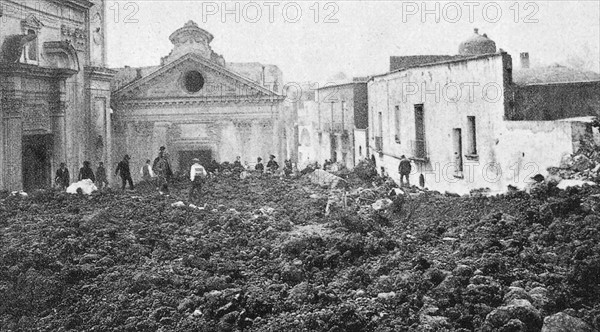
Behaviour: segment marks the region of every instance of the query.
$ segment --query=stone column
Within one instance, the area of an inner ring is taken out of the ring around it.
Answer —
[[[110,184],[114,182],[112,166],[113,164],[113,149],[112,116],[112,109],[107,106],[105,110],[106,114],[106,136],[105,140],[106,142],[105,146],[106,152],[106,162],[105,167],[107,171],[107,178]]]
[[[5,137],[4,128],[4,115],[5,109],[8,110],[7,106],[8,100],[5,96],[4,91],[0,84],[0,189],[5,189],[4,170],[4,160],[5,162],[4,153],[5,142],[4,135]]]
[[[120,151],[126,154],[130,154],[130,151],[129,151],[134,144],[136,140],[135,137],[134,129],[134,125],[135,124],[130,121],[126,121],[128,122],[125,122],[125,145],[123,151]],[[117,158],[120,161],[123,157],[122,155]]]
[[[22,179],[22,128],[23,124],[22,117],[23,108],[21,80],[18,76],[13,79],[13,90],[4,91],[4,95],[2,121],[2,140],[7,144],[4,144],[3,159],[4,163],[2,164],[4,183],[4,188],[11,191],[18,190],[22,190],[23,186]]]
[[[66,143],[66,122],[65,113],[67,105],[67,97],[65,89],[65,82],[58,82],[57,85],[58,95],[54,104],[51,115],[53,140],[53,151],[52,174],[54,176],[56,170],[62,162],[67,162]]]

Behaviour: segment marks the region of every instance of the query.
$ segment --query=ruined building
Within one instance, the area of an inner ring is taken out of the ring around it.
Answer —
[[[100,161],[110,163],[111,147],[109,106],[110,102],[110,81],[114,73],[105,67],[106,54],[105,43],[105,5],[103,0],[24,1],[0,0],[0,189],[15,190],[45,188],[52,185],[53,174],[61,162],[65,162],[71,173],[72,181],[85,159],[95,164]]]
[[[366,78],[359,77],[343,83],[329,84],[324,87],[315,90],[309,95],[310,99],[299,102],[298,120],[299,126],[299,156],[301,153],[301,166],[317,161],[321,164],[327,159],[351,170],[366,154],[366,141],[361,142],[355,138],[356,129],[364,133],[368,125],[367,120],[367,89]]]
[[[459,45],[458,55],[395,57],[391,59],[392,70],[388,73],[372,77],[368,83],[369,125],[369,150],[379,170],[383,169],[396,180],[400,180],[397,171],[400,157],[404,155],[413,161],[413,171],[410,177],[411,183],[434,190],[467,193],[474,189],[487,188],[492,192],[504,192],[509,185],[522,188],[537,174],[548,175],[547,168],[559,166],[563,157],[577,151],[582,139],[593,137],[593,129],[588,118],[581,117],[600,114],[600,77],[594,73],[583,72],[560,66],[529,68],[529,55],[522,53],[520,69],[514,68],[512,57],[501,49],[497,51],[495,43],[486,36],[475,31],[474,35]]]
[[[127,154],[131,155],[134,169],[139,169],[146,159],[154,159],[160,146],[167,146],[174,169],[185,172],[195,156],[205,163],[213,159],[232,162],[238,156],[252,165],[258,156],[266,160],[270,154],[276,155],[281,164],[290,154],[290,147],[295,147],[289,141],[295,139],[294,124],[286,118],[282,105],[284,99],[281,95],[282,72],[275,66],[256,63],[227,63],[223,57],[213,51],[210,44],[214,36],[200,27],[191,20],[169,37],[173,47],[172,53],[161,59],[160,66],[137,68],[120,68],[113,82],[113,96],[115,148],[115,159]]]

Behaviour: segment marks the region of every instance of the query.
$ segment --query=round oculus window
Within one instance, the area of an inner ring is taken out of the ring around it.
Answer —
[[[185,74],[184,79],[184,85],[186,90],[191,93],[195,93],[199,91],[203,88],[204,84],[204,78],[200,72],[196,71],[190,71]]]

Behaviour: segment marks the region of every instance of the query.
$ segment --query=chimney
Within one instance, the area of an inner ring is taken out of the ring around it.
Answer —
[[[529,55],[528,52],[522,52],[521,54],[520,52],[520,57],[521,67],[522,69],[526,69],[530,67]]]
[[[140,68],[136,68],[136,79],[141,79],[142,77],[142,69]]]
[[[478,28],[474,28],[474,33],[477,34],[478,34]]]

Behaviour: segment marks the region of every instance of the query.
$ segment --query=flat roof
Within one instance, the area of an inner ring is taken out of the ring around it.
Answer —
[[[375,75],[371,76],[369,80],[370,81],[377,77],[381,77],[411,69],[427,67],[442,65],[447,64],[464,62],[466,61],[492,57],[507,54],[506,52],[499,52],[495,53],[490,53],[478,55],[470,56],[466,56],[463,58],[428,63],[411,66],[409,66],[392,71],[383,74]]]

